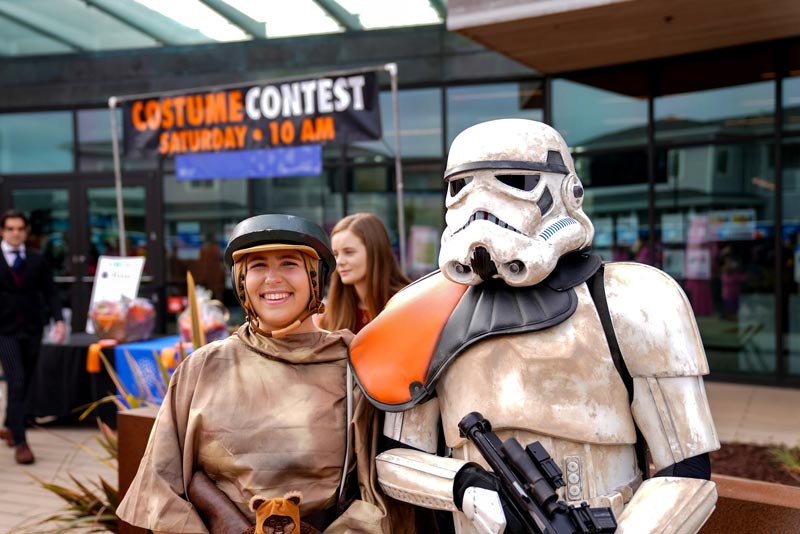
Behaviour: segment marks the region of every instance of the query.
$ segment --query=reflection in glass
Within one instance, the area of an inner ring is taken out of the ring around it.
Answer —
[[[762,142],[730,145],[706,145],[660,150],[657,155],[656,214],[656,264],[681,284],[694,310],[712,372],[724,374],[775,374],[775,287],[773,246],[774,174],[771,143]]]
[[[562,135],[570,147],[577,152],[642,144],[646,142],[647,100],[563,79],[555,79],[552,83],[552,124]]]
[[[12,203],[15,208],[23,211],[29,217],[30,229],[26,245],[39,250],[43,253],[51,267],[63,309],[71,309],[70,295],[74,280],[74,274],[71,258],[72,248],[69,240],[70,230],[70,215],[68,209],[70,199],[68,189],[19,189],[12,192]]]
[[[33,189],[29,190],[15,190],[12,194],[12,202],[15,208],[23,211],[29,217],[30,229],[27,245],[43,252],[53,271],[54,276],[61,276],[71,274],[68,260],[70,252],[69,236],[70,226],[70,221],[68,209],[69,203],[69,191],[65,189]]]
[[[786,130],[795,131],[800,129],[800,77],[791,77],[783,80],[783,125]]]
[[[647,180],[646,153],[642,150],[599,154],[591,156],[583,155],[576,156],[575,161],[576,170],[585,188],[584,210],[591,218],[595,227],[593,249],[607,261],[635,260],[652,263],[645,255],[648,251],[644,245],[647,234]]]
[[[53,111],[52,112],[16,113],[0,114],[0,172],[11,174],[18,173],[49,172],[70,172],[74,170],[72,112]]]
[[[542,81],[536,81],[462,86],[446,88],[447,114],[447,147],[451,144],[456,135],[465,129],[478,123],[500,118],[522,118],[540,121],[543,119],[543,96]]]
[[[800,232],[800,140],[794,140],[783,147],[783,225],[782,230],[783,252],[783,277],[786,297],[781,307],[785,320],[784,347],[787,357],[787,373],[795,377],[800,376],[800,244],[797,237]]]
[[[164,243],[166,286],[166,296],[169,302],[170,297],[177,300],[186,295],[186,274],[188,270],[203,278],[205,289],[211,289],[214,297],[222,300],[234,316],[231,324],[236,324],[241,309],[230,289],[230,282],[227,276],[223,277],[223,288],[219,284],[219,275],[215,267],[223,268],[212,260],[216,246],[223,250],[234,227],[238,222],[249,216],[248,201],[249,196],[248,179],[177,181],[174,174],[166,174],[163,182],[164,204]],[[175,314],[170,314],[169,319],[169,328],[174,328]]]
[[[338,175],[334,169],[324,168],[322,175],[298,177],[261,179],[253,180],[253,209],[256,214],[267,213],[282,213],[300,216],[319,224],[329,231],[342,215],[341,196],[332,192],[331,187],[334,180]]]
[[[87,189],[89,232],[88,274],[94,276],[99,256],[119,256],[121,252],[116,200],[116,191],[114,187],[93,187]],[[125,211],[126,256],[146,256],[147,248],[147,235],[145,227],[146,210],[144,186],[122,187],[123,202]],[[145,262],[144,274],[150,274],[147,262]]]
[[[709,142],[734,139],[738,137],[769,134],[773,131],[774,115],[774,81],[766,81],[736,86],[661,96],[654,100],[656,141],[698,141]]]
[[[402,118],[400,133],[400,149],[404,160],[408,158],[442,158],[441,90],[437,88],[402,90],[398,92],[398,104]],[[383,136],[382,140],[352,143],[348,148],[348,154],[357,163],[376,163],[394,157],[396,136],[391,92],[383,91],[380,95],[380,107]]]
[[[78,166],[80,171],[110,171],[114,170],[110,117],[108,108],[77,110],[78,140]],[[117,107],[117,138],[119,145],[122,169],[151,169],[156,167],[158,162],[156,158],[146,159],[137,159],[125,158],[122,143],[122,110]]]

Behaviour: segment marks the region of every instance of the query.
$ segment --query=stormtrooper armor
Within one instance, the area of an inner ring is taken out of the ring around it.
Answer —
[[[351,363],[361,389],[375,405],[387,411],[384,434],[408,447],[388,450],[377,457],[378,480],[387,495],[424,507],[453,511],[457,532],[503,532],[506,524],[497,493],[478,487],[457,488],[455,483],[467,465],[488,466],[472,443],[458,434],[458,422],[473,410],[485,415],[500,439],[515,438],[524,445],[538,440],[562,469],[566,485],[557,493],[568,504],[610,507],[618,522],[617,533],[696,533],[714,509],[717,489],[709,480],[678,477],[643,478],[636,454],[637,428],[649,449],[657,471],[719,448],[702,379],[709,370],[691,306],[677,282],[656,268],[634,263],[605,263],[587,251],[593,237],[592,223],[582,211],[583,189],[564,140],[552,127],[529,120],[509,119],[482,123],[464,131],[453,141],[445,174],[448,185],[446,223],[439,261],[441,270],[408,286],[391,300],[383,313],[358,335],[351,346]],[[613,355],[619,353],[632,385],[628,388]],[[599,313],[597,287],[608,311]]]

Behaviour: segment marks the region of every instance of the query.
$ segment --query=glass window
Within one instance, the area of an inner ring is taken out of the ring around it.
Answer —
[[[80,171],[113,171],[114,167],[110,117],[108,107],[99,109],[81,110],[77,111],[78,139],[78,166]],[[152,169],[156,167],[158,162],[157,158],[143,159],[129,159],[124,157],[122,141],[122,110],[117,107],[117,136],[122,168],[130,170],[135,169]]]
[[[401,118],[400,139],[400,149],[404,160],[412,158],[442,158],[441,90],[438,88],[424,89],[402,90],[398,92],[398,105]],[[356,162],[371,163],[381,162],[395,155],[395,140],[396,136],[393,115],[392,95],[390,91],[382,91],[380,95],[380,109],[383,133],[383,139],[376,141],[352,143],[348,148],[348,153]]]
[[[800,130],[800,44],[789,45],[788,60],[788,76],[783,79],[783,125],[785,130],[790,131],[795,131]]]
[[[653,263],[643,255],[648,252],[643,246],[647,234],[648,214],[647,195],[647,177],[646,152],[642,150],[637,151],[606,153],[595,155],[577,155],[575,159],[576,171],[585,188],[584,210],[592,220],[595,230],[593,249],[607,261],[630,260],[634,259],[647,263]]]
[[[647,105],[647,98],[616,91],[563,79],[555,79],[552,83],[552,124],[562,135],[574,152],[582,152],[590,150],[615,148],[646,143]]]
[[[770,375],[775,373],[775,286],[773,246],[773,228],[775,184],[771,143],[756,142],[730,145],[706,145],[659,150],[657,155],[656,214],[656,264],[682,285],[693,307],[708,358],[712,373],[727,374]]]
[[[709,142],[734,139],[743,136],[771,134],[773,128],[774,98],[774,81],[752,83],[734,87],[728,87],[662,96],[655,99],[656,141],[698,141]]]
[[[800,140],[794,139],[783,146],[783,221],[782,234],[784,246],[783,251],[784,278],[786,298],[781,307],[785,320],[784,348],[787,355],[787,373],[795,377],[800,376],[800,243],[797,236],[800,231]]]
[[[543,121],[543,94],[542,83],[539,79],[533,81],[463,86],[448,88],[446,92],[447,106],[447,147],[451,144],[456,135],[465,129],[478,123],[501,118],[521,118]]]
[[[55,111],[51,112],[19,113],[0,114],[0,172],[9,174],[43,172],[72,172],[74,167],[72,113],[67,111]]]
[[[416,278],[437,268],[439,243],[444,226],[444,188],[440,164],[417,164],[405,166],[403,170],[404,180],[404,191],[403,202],[406,246],[405,271],[410,278]],[[383,220],[392,241],[396,256],[400,261],[397,198],[394,185],[395,178],[393,165],[385,165],[353,169],[353,183],[361,186],[354,187],[348,195],[348,213],[367,212],[376,214]]]
[[[312,176],[257,179],[253,181],[253,208],[255,214],[272,213],[282,213],[300,216],[320,224],[328,232],[342,215],[341,194],[334,193],[331,186],[334,181],[338,179],[338,173],[336,169],[324,168],[321,176]]]
[[[239,324],[243,316],[241,310],[232,292],[229,277],[222,271],[221,254],[235,225],[249,216],[249,196],[248,179],[222,180],[177,181],[173,173],[165,173],[163,180],[165,271],[167,297],[181,298],[186,295],[186,272],[191,271],[196,283],[212,291],[213,297],[223,301],[233,315],[230,324]],[[169,319],[172,325],[177,316],[171,315]],[[216,256],[220,257],[217,262],[212,259]]]

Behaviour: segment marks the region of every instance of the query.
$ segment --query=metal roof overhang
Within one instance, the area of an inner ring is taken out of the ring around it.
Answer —
[[[800,35],[800,0],[495,0],[489,3],[482,0],[448,0],[447,27],[542,73],[552,74],[678,55]]]

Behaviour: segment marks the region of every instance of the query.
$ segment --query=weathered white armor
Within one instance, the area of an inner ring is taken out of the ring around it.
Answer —
[[[606,300],[620,352],[633,381],[633,403],[611,355],[605,331],[585,277],[567,288],[578,301],[569,315],[532,330],[473,337],[458,354],[428,376],[437,396],[386,418],[385,435],[419,450],[393,449],[378,456],[377,469],[382,487],[393,497],[432,508],[454,511],[457,532],[502,531],[502,525],[488,528],[486,518],[476,518],[479,510],[492,520],[497,512],[484,493],[471,492],[469,505],[458,511],[453,502],[452,483],[459,469],[469,461],[489,467],[471,442],[459,435],[458,423],[468,412],[481,412],[502,440],[513,436],[523,445],[539,440],[563,471],[566,486],[558,490],[559,498],[572,505],[587,502],[594,507],[610,507],[618,521],[618,533],[696,533],[714,509],[717,491],[711,481],[674,477],[642,480],[635,453],[637,425],[645,439],[657,470],[720,447],[701,378],[709,369],[689,301],[676,282],[658,269],[635,263],[609,263],[603,271]],[[590,245],[594,228],[581,209],[583,192],[564,141],[553,128],[531,121],[512,119],[488,122],[468,129],[455,139],[448,162],[447,224],[439,262],[444,275],[457,284],[474,285],[496,278],[515,288],[544,284],[562,256]],[[442,425],[445,444],[436,443],[438,425]],[[413,401],[399,400],[396,405],[406,409]],[[410,383],[412,393],[428,384]],[[360,384],[371,383],[369,376],[360,376]],[[351,351],[358,354],[358,336]],[[368,384],[367,395],[375,401]]]
[[[606,264],[605,283],[612,318],[620,349],[635,383],[633,409],[628,404],[627,392],[611,359],[597,312],[585,284],[575,289],[579,299],[578,309],[568,321],[543,331],[493,338],[480,342],[460,355],[450,366],[436,388],[439,397],[400,414],[389,414],[392,426],[384,425],[388,437],[416,446],[423,442],[418,436],[434,436],[440,415],[430,409],[439,405],[446,443],[455,458],[488,466],[471,443],[458,435],[457,424],[464,414],[479,410],[492,424],[494,431],[503,439],[514,437],[523,444],[539,440],[564,471],[566,487],[559,490],[560,498],[569,503],[611,507],[620,522],[619,532],[694,532],[698,530],[660,530],[670,523],[677,529],[689,518],[668,516],[647,530],[641,522],[655,520],[655,513],[647,512],[641,517],[621,514],[641,483],[633,446],[636,440],[634,418],[647,441],[656,470],[719,447],[701,376],[708,372],[700,337],[684,293],[672,279],[655,268],[633,263]],[[662,478],[646,481],[658,487],[648,492],[646,509],[678,492],[680,514],[686,514],[689,503],[695,503],[702,518],[692,521],[699,528],[714,508],[716,493],[711,482],[692,479]],[[379,480],[394,478],[403,467],[384,459],[413,453],[396,448],[378,457]],[[419,494],[416,504],[424,501],[424,486],[433,486],[431,475],[418,472],[414,479],[421,487],[404,490]],[[460,512],[456,512],[462,533],[474,531]],[[624,524],[635,519],[635,530],[621,530]],[[646,316],[648,337],[642,335],[642,322]],[[453,510],[452,503],[428,507]],[[426,450],[435,451],[438,444],[427,441]],[[450,473],[459,470],[450,462]],[[665,490],[663,480],[673,481]],[[399,497],[395,486],[389,494]],[[698,493],[697,501],[687,500]],[[436,494],[441,503],[441,490]]]

